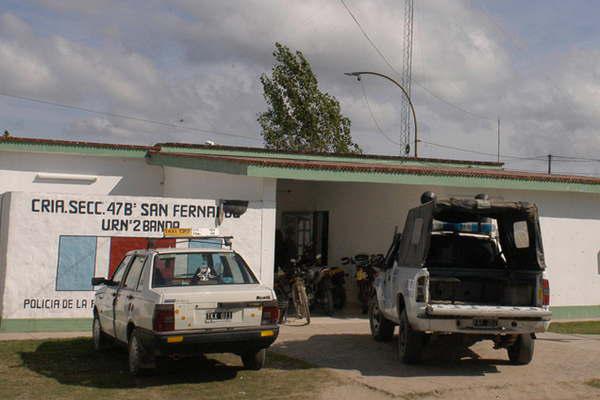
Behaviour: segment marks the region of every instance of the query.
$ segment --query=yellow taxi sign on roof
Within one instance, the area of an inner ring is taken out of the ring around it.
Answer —
[[[193,235],[192,230],[191,228],[165,228],[163,232],[164,237],[189,237]]]

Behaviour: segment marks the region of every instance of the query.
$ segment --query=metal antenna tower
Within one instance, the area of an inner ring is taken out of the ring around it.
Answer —
[[[402,74],[400,78],[401,84],[406,90],[410,98],[411,95],[412,56],[413,34],[413,28],[414,6],[413,0],[404,0],[405,4],[404,27],[403,38],[404,36],[403,63]],[[400,154],[409,155],[411,148],[410,144],[411,128],[411,108],[407,101],[403,101],[401,112],[400,145],[401,143]]]

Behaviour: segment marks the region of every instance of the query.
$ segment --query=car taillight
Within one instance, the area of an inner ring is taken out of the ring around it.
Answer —
[[[427,301],[427,278],[426,276],[422,276],[417,279],[416,294],[416,302],[420,302],[422,303]]]
[[[174,305],[172,304],[159,304],[155,306],[153,321],[153,330],[158,332],[171,331],[175,330]]]
[[[543,279],[542,282],[542,290],[543,300],[542,304],[547,307],[550,303],[550,290],[549,283],[548,279]]]
[[[270,303],[265,303],[262,308],[262,312],[261,325],[272,325],[276,324],[279,318],[279,310],[277,302]]]

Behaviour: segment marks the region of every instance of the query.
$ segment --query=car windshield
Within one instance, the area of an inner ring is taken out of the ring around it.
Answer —
[[[206,285],[251,284],[258,282],[243,259],[235,252],[184,252],[180,253],[160,254],[154,257],[152,287],[164,287]]]

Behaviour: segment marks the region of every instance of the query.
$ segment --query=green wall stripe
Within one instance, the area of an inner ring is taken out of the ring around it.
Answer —
[[[600,305],[596,305],[592,306],[565,306],[551,307],[552,315],[552,320],[569,319],[579,319],[583,320],[588,319],[595,319],[600,318]]]
[[[91,331],[92,319],[80,318],[55,318],[53,319],[4,319],[0,321],[0,332],[52,332],[85,331]],[[594,319],[600,318],[600,305],[593,305],[589,306],[567,306],[551,307],[552,313],[552,320],[579,319],[579,320]]]
[[[49,319],[2,319],[0,322],[0,332],[58,332],[65,331],[91,331],[92,319],[90,318],[51,318]]]

